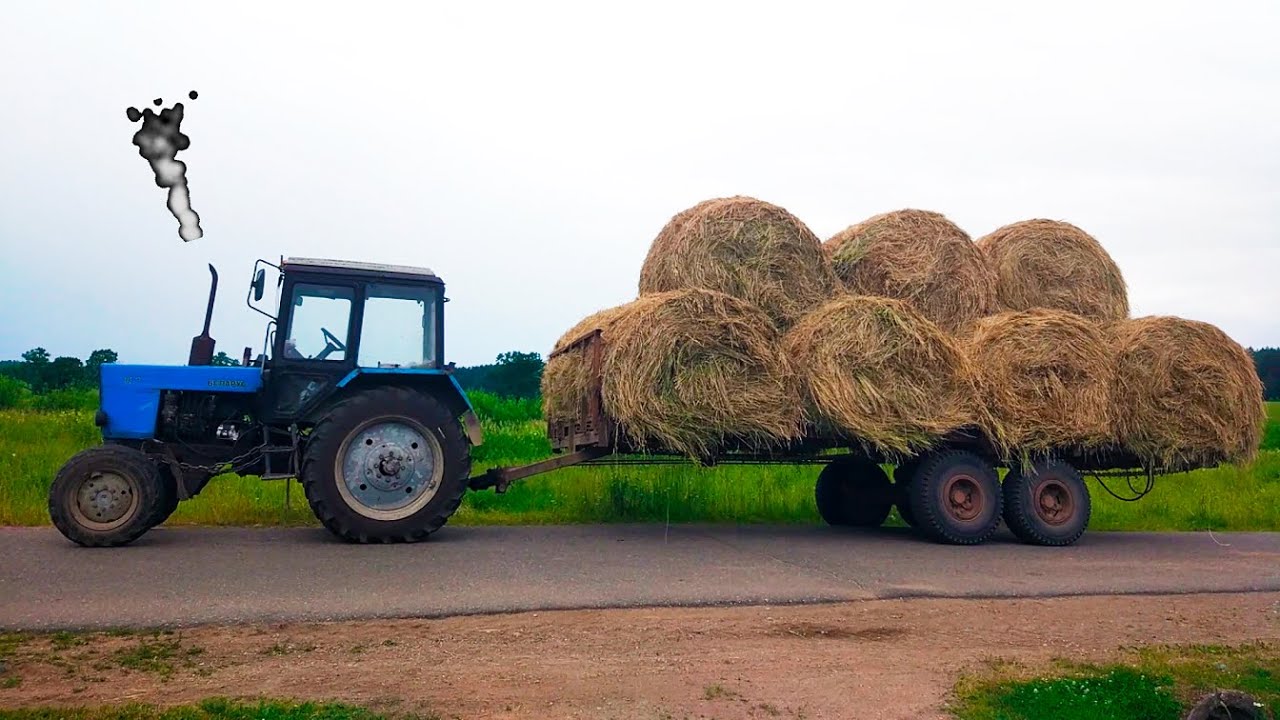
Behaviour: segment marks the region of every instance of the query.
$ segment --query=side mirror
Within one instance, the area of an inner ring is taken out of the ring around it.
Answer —
[[[253,297],[255,302],[261,300],[263,296],[265,283],[265,269],[258,269],[252,282],[251,287],[253,291]]]

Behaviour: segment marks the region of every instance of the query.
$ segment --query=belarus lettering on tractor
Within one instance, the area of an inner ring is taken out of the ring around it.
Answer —
[[[682,460],[649,452],[640,455],[602,408],[600,330],[588,331],[550,354],[583,353],[591,381],[575,418],[548,421],[547,434],[555,455],[548,460],[471,475],[471,449],[483,442],[479,421],[443,354],[444,283],[429,269],[331,260],[281,258],[280,265],[257,260],[246,303],[269,318],[263,352],[254,359],[246,347],[239,367],[213,366],[214,342],[208,334],[217,286],[215,268],[203,333],[193,339],[187,366],[108,364],[100,366],[101,409],[95,414],[105,442],[74,455],[57,473],[48,498],[52,521],[67,538],[86,546],[125,545],[166,519],[181,501],[196,496],[211,478],[227,471],[273,479],[298,478],[315,517],[336,536],[355,542],[419,541],[440,528],[458,508],[467,489],[504,491],[515,480],[581,463],[668,463]],[[937,448],[896,466],[892,480],[882,467],[891,460],[870,453],[848,438],[814,437],[769,456],[734,450],[715,462],[823,464],[816,478],[815,503],[822,518],[833,526],[879,526],[895,505],[905,521],[934,542],[970,545],[986,541],[1003,521],[1021,541],[1041,545],[1068,545],[1082,536],[1090,516],[1090,495],[1078,469],[1137,468],[1133,457],[1091,457],[1066,451],[1030,468],[1011,468],[1002,483],[994,451],[981,435],[960,433]],[[280,298],[274,313],[261,309],[268,267],[275,269]]]

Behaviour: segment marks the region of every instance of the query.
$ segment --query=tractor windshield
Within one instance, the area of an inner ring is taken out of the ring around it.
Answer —
[[[437,318],[439,290],[431,287],[370,283],[367,288],[363,314],[358,364],[363,367],[433,367],[437,365]]]

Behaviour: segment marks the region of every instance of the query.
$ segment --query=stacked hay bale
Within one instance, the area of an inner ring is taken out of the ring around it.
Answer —
[[[627,304],[598,313],[577,324],[558,341],[558,348],[595,329],[600,329],[603,352],[601,371],[601,399],[605,413],[616,421],[630,444],[638,448],[678,452],[704,462],[728,447],[743,445],[760,449],[800,438],[802,418],[796,378],[786,357],[780,351],[780,336],[766,313],[746,302],[716,291],[689,289],[643,296]],[[558,355],[547,363],[541,382],[547,418],[575,418],[593,379],[585,350]]]
[[[853,294],[897,298],[907,301],[926,317],[948,332],[958,332],[990,312],[994,304],[995,279],[981,253],[966,233],[940,213],[914,209],[905,209],[878,215],[848,227],[825,242],[824,249],[846,290]]]
[[[1225,462],[1248,463],[1255,458],[1266,418],[1261,382],[1249,353],[1214,325],[1174,317],[1152,316],[1119,323],[1113,332],[1118,359],[1112,398],[1115,442],[1155,468],[1174,470]]]
[[[642,267],[639,284],[640,295],[695,288],[722,292],[761,308],[783,331],[807,312],[832,296],[838,285],[817,236],[799,220],[780,206],[743,196],[706,200],[674,216],[654,241]]]
[[[981,319],[965,344],[966,353],[973,363],[982,400],[989,415],[988,437],[1008,459],[1016,452],[1033,453],[1066,447],[1083,448],[1104,446],[1110,439],[1112,408],[1109,394],[1115,374],[1115,360],[1107,334],[1097,323],[1069,312],[1040,308],[1026,311],[1000,313]]]
[[[905,301],[889,298],[849,295],[828,302],[803,318],[784,338],[784,354],[791,358],[800,374],[806,409],[817,426],[818,434],[844,436],[852,443],[860,443],[887,456],[910,456],[937,443],[941,438],[966,428],[985,425],[971,370],[957,342]]]
[[[996,300],[1003,310],[1020,311],[1044,308],[1064,311],[1101,321],[1113,321],[1128,318],[1129,308],[1126,285],[1117,265],[1097,240],[1076,226],[1064,222],[1042,219],[1033,219],[1004,226],[976,241],[976,246],[986,258],[994,274]]]
[[[910,209],[876,215],[821,242],[801,221],[779,206],[741,195],[704,201],[675,214],[655,237],[642,267],[637,299],[586,318],[560,337],[556,349],[596,329],[603,343],[601,378],[594,378],[584,351],[561,352],[547,362],[543,378],[544,409],[549,419],[575,419],[597,380],[603,407],[633,445],[707,460],[732,447],[768,448],[816,435],[858,443],[890,459],[912,456],[957,433],[982,432],[1007,460],[1045,452],[1122,450],[1160,468],[1248,460],[1257,448],[1263,410],[1259,383],[1245,350],[1210,325],[1168,318],[1130,320],[1126,284],[1116,264],[1096,239],[1069,223],[1039,219],[1008,224],[976,241],[940,213]]]

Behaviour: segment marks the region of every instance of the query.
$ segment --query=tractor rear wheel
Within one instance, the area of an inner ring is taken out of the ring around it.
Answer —
[[[49,496],[49,512],[53,524],[68,539],[82,546],[95,547],[121,546],[131,542],[149,530],[162,502],[160,473],[155,464],[140,450],[120,445],[100,445],[81,451],[68,460],[58,472],[51,486]]]
[[[868,460],[847,458],[834,461],[826,465],[819,475],[815,488],[815,499],[819,513],[828,524],[835,526],[876,527],[882,525],[892,508],[892,490],[888,477],[880,466]]]
[[[1036,462],[1026,474],[1015,468],[1006,475],[1003,485],[1005,523],[1017,538],[1026,543],[1045,546],[1065,546],[1075,543],[1085,532],[1091,513],[1091,501],[1088,489],[1078,471],[1067,463],[1055,460]]]
[[[963,450],[947,450],[926,456],[916,470],[909,486],[909,501],[917,530],[930,539],[947,544],[972,545],[984,542],[996,532],[1002,513],[1002,497],[999,477],[993,466],[975,453]]]
[[[314,514],[326,528],[339,537],[352,542],[412,542],[422,540],[441,527],[458,508],[465,493],[471,465],[469,447],[459,424],[444,404],[423,392],[401,387],[381,387],[361,392],[337,404],[316,424],[306,443],[300,480]]]

